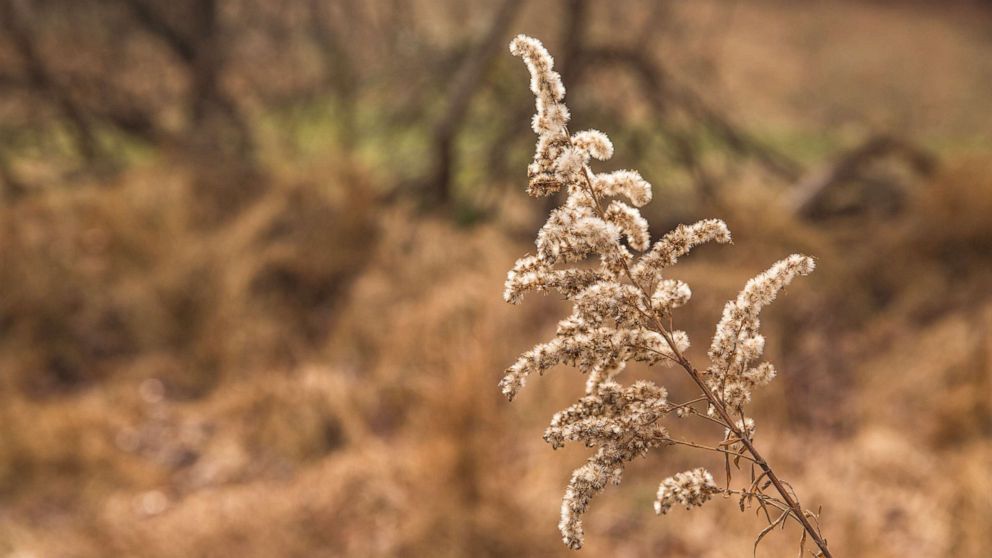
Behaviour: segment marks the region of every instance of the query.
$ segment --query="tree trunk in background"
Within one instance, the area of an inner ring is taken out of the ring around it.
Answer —
[[[198,0],[192,3],[192,11],[187,25],[180,29],[155,8],[156,4],[148,0],[123,0],[137,21],[149,33],[159,38],[186,67],[191,83],[188,105],[191,122],[190,137],[196,148],[232,155],[249,161],[254,153],[254,143],[250,128],[236,103],[223,88],[221,81],[225,49],[222,41],[217,0]]]
[[[491,63],[501,50],[506,35],[522,3],[521,0],[504,0],[500,6],[486,35],[475,50],[466,57],[450,85],[445,111],[433,130],[433,168],[428,180],[428,197],[434,202],[445,204],[451,200],[452,192],[452,175],[456,161],[454,150],[456,140],[473,97],[483,83],[484,76]]]
[[[27,193],[27,188],[16,176],[8,161],[6,154],[0,148],[0,198],[4,202],[14,201]]]
[[[30,5],[17,0],[0,0],[0,30],[10,38],[14,48],[24,67],[25,78],[31,88],[50,99],[68,124],[79,154],[88,161],[94,161],[99,155],[99,145],[90,123],[71,95],[69,89],[55,79],[38,51],[29,26],[26,19]]]

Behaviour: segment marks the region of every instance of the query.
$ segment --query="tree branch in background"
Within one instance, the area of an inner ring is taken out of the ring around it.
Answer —
[[[836,185],[855,179],[861,178],[867,166],[874,162],[887,157],[899,157],[915,174],[925,176],[931,174],[938,164],[934,155],[907,141],[887,135],[875,135],[856,147],[843,152],[822,168],[809,173],[797,182],[788,201],[788,207],[792,214],[801,217],[808,218],[814,215]]]
[[[664,68],[641,50],[621,47],[597,47],[586,51],[587,63],[594,65],[621,65],[638,77],[646,99],[659,116],[664,117],[676,109],[682,110],[716,136],[732,151],[741,156],[753,158],[774,174],[790,182],[796,180],[801,174],[801,166],[789,157],[764,144],[731,122],[729,118],[707,104],[698,93],[686,86],[678,84]],[[677,157],[692,173],[704,197],[711,198],[715,196],[715,182],[706,172],[694,143],[685,133],[674,131],[669,125],[662,129],[675,143]]]
[[[121,0],[145,31],[161,40],[186,67],[191,83],[188,106],[193,125],[192,137],[208,139],[209,147],[215,150],[223,149],[227,144],[233,146],[235,154],[244,158],[250,158],[254,150],[254,142],[250,128],[234,100],[224,91],[220,81],[223,65],[224,51],[220,36],[219,10],[217,0],[200,0],[191,3],[191,13],[186,28],[180,28],[171,22],[147,0]]]
[[[146,0],[123,0],[135,18],[144,28],[148,32],[162,40],[175,55],[188,65],[193,64],[197,57],[196,47],[191,39],[163,18],[154,9]],[[213,3],[209,0],[205,4]]]
[[[504,0],[499,7],[486,35],[474,51],[466,57],[450,85],[445,110],[433,129],[433,168],[429,177],[430,196],[437,202],[446,203],[451,199],[452,175],[455,162],[454,144],[472,99],[483,83],[484,74],[502,47],[502,42],[522,3],[521,0]]]
[[[77,148],[81,156],[88,161],[94,161],[99,155],[99,146],[91,125],[82,110],[65,87],[56,80],[37,48],[27,21],[25,3],[15,0],[0,0],[0,28],[9,38],[23,65],[28,87],[50,99],[63,117],[68,122]]]
[[[559,66],[562,79],[566,87],[570,86],[582,69],[582,58],[588,23],[588,17],[589,9],[588,0],[565,0],[561,37],[562,47]]]
[[[787,181],[794,181],[802,174],[802,166],[797,162],[783,153],[768,146],[731,122],[728,117],[706,103],[699,94],[684,86],[674,86],[669,92],[683,108],[692,114],[712,132],[716,134],[731,150],[742,156],[753,158],[763,165],[767,170]]]
[[[697,190],[704,199],[712,200],[716,198],[716,184],[703,165],[698,149],[689,134],[676,128],[669,120],[672,112],[671,97],[669,93],[668,77],[642,50],[602,47],[591,49],[586,53],[589,65],[618,65],[624,67],[638,78],[643,94],[659,119],[667,121],[658,129],[672,141],[677,161],[686,168],[694,180]]]

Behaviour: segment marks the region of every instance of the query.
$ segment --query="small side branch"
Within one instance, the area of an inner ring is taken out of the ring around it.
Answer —
[[[680,350],[659,316],[655,312],[654,321],[658,333],[662,335],[674,355],[676,360],[700,389],[718,415],[725,423],[730,432],[746,449],[748,454],[747,458],[756,464],[768,478],[793,516],[797,519],[804,529],[804,537],[808,535],[819,548],[822,555],[826,558],[833,558],[818,530],[809,521],[803,509],[784,484],[757,449],[743,428],[738,426],[724,403],[709,387],[700,374]],[[605,216],[601,202],[592,185],[591,172],[587,165],[583,172],[585,187],[593,200],[595,207],[601,218]],[[651,295],[634,277],[625,260],[621,260],[627,278],[640,292],[645,302],[646,307],[650,307]],[[743,454],[733,453],[736,457]],[[704,446],[702,449],[711,449]]]

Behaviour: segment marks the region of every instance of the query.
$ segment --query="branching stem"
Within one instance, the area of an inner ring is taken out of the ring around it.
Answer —
[[[682,445],[699,449],[717,452],[737,457],[739,456],[757,464],[757,462],[749,456],[739,454],[736,452],[716,447],[707,446],[684,440],[670,438],[670,441],[678,445]]]
[[[708,402],[733,435],[737,437],[747,450],[749,456],[744,456],[756,464],[773,485],[791,514],[801,525],[806,533],[818,547],[823,558],[832,558],[826,542],[818,530],[810,523],[798,501],[786,488],[786,483],[781,480],[758,450],[742,427],[732,417],[725,404],[708,386],[699,372],[679,349],[672,337],[669,329],[665,327],[657,313],[652,312],[651,318],[657,328],[657,333],[661,334],[675,356],[675,360],[685,371],[702,392]],[[591,171],[586,164],[583,168],[584,181],[600,218],[605,218],[605,212],[592,184]],[[646,302],[646,308],[651,309],[651,294],[634,277],[625,258],[620,257],[620,262],[629,281],[640,291]],[[686,442],[685,444],[704,449],[720,449],[701,446]],[[570,137],[566,128],[566,137]]]

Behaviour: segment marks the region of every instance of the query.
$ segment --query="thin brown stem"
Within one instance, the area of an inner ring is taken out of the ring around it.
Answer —
[[[705,395],[691,400],[682,403],[676,404],[670,404],[669,407],[676,408],[687,407],[696,403],[706,401]]]
[[[690,413],[695,415],[703,419],[708,420],[724,428],[729,426],[722,421],[699,412],[694,409],[690,409]]]
[[[797,499],[787,490],[784,482],[780,479],[743,430],[743,423],[739,428],[724,403],[708,386],[698,371],[678,348],[669,331],[655,312],[652,317],[658,333],[666,340],[678,363],[698,386],[732,434],[738,438],[750,455],[749,459],[759,466],[771,482],[792,514],[802,526],[804,530],[819,548],[823,558],[832,558],[826,542],[815,527],[809,522]],[[587,166],[583,166],[583,177],[598,214],[603,219],[605,213],[592,185],[591,171]],[[634,278],[625,259],[621,257],[620,261],[628,279],[641,293],[650,309],[651,294]],[[566,128],[566,138],[568,133]]]
[[[832,558],[825,542],[817,530],[810,524],[797,500],[792,496],[778,476],[760,453],[746,434],[731,421],[729,414],[723,404],[715,398],[698,373],[683,356],[683,368],[688,372],[690,376],[711,400],[715,408],[722,418],[728,422],[732,433],[739,437],[757,465],[761,468],[781,496],[783,501],[792,509],[793,513],[806,531],[820,549],[825,558]]]
[[[757,499],[767,504],[770,504],[782,511],[788,511],[790,515],[794,515],[794,512],[789,508],[788,504],[777,498],[758,492],[745,490],[729,489],[725,489],[721,491],[727,495],[749,496]]]
[[[699,449],[721,453],[737,457],[738,457],[739,453],[715,447],[707,446],[684,440],[670,438],[670,441],[678,445],[682,445]],[[741,457],[757,464],[755,460],[746,455],[740,455]]]

